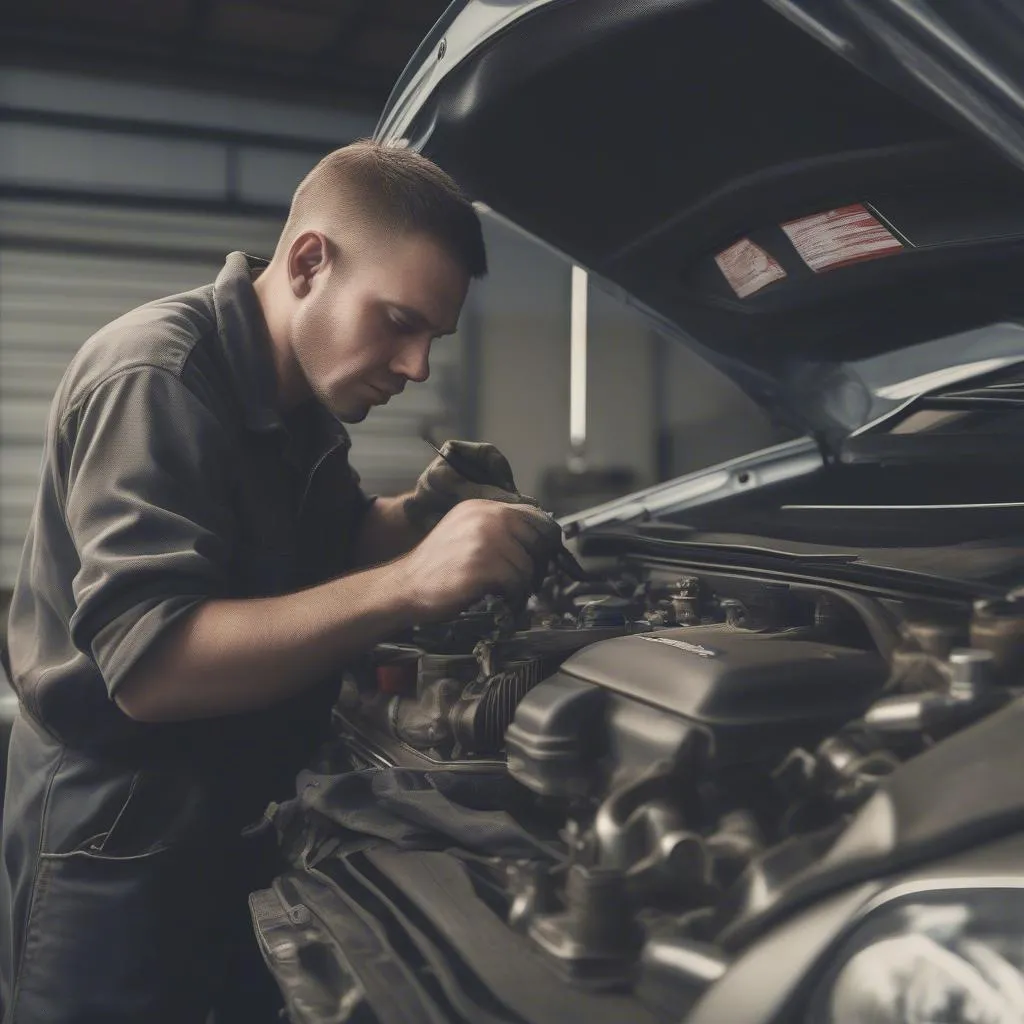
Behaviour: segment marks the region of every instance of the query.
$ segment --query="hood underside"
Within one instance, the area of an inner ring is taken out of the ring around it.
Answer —
[[[861,19],[856,45],[839,34],[848,22],[814,23],[806,13],[894,4],[663,0],[552,0],[522,3],[474,2],[452,8],[413,60],[380,123],[378,138],[404,138],[450,171],[472,196],[570,257],[682,335],[778,416],[806,429],[827,430],[818,403],[805,400],[838,366],[1022,315],[1017,283],[1024,268],[1024,175],[952,106],[957,70],[945,68],[946,96],[929,87],[924,74],[911,81],[873,42],[870,19]]]

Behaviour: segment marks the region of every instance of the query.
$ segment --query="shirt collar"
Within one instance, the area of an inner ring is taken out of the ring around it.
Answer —
[[[277,389],[271,342],[264,315],[253,285],[253,274],[266,268],[270,261],[238,251],[230,253],[214,284],[214,302],[219,343],[230,367],[247,429],[259,432],[285,429],[285,423],[276,405]],[[345,426],[318,402],[313,414],[322,446],[350,445],[350,438]]]
[[[268,261],[240,252],[232,252],[226,258],[224,266],[215,280],[213,289],[218,341],[229,366],[246,427],[261,432],[283,427],[282,419],[276,407],[276,382],[271,342],[265,319],[253,285],[253,272],[268,267]]]

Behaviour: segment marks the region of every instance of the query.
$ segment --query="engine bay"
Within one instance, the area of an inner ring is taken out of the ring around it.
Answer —
[[[726,572],[681,573],[677,567],[620,563],[587,583],[552,574],[521,610],[490,597],[451,622],[421,627],[376,648],[366,662],[346,674],[335,716],[339,741],[330,749],[344,761],[321,769],[395,768],[496,774],[515,780],[509,809],[521,826],[557,853],[546,861],[493,857],[469,861],[468,868],[491,910],[561,977],[583,991],[631,991],[665,1012],[713,978],[720,938],[756,916],[779,888],[821,857],[887,776],[916,755],[1006,704],[1015,694],[1010,684],[1024,659],[1024,600],[914,601],[817,583],[768,581]]]

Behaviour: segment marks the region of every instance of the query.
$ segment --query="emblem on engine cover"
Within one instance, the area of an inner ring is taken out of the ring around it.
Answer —
[[[691,654],[706,658],[716,657],[718,652],[700,645],[689,643],[685,641],[665,637],[643,636],[639,638],[648,641],[672,646]]]

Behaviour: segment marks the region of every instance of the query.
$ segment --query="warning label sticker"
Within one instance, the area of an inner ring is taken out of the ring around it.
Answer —
[[[813,271],[820,272],[893,254],[905,248],[898,238],[861,203],[846,206],[781,224],[782,228],[801,257]]]
[[[773,257],[750,239],[744,238],[715,256],[715,262],[738,297],[744,298],[759,291],[768,285],[787,276],[785,271]]]

